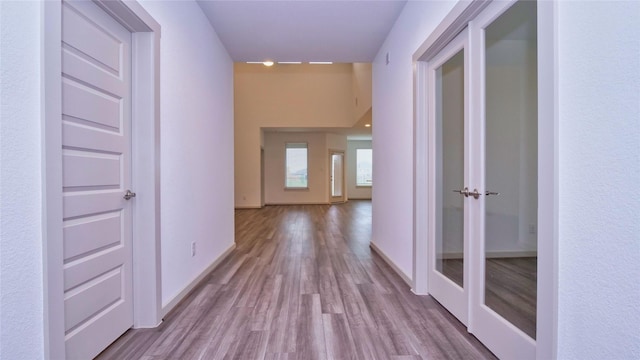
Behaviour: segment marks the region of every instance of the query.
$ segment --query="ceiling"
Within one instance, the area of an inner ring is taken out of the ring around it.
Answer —
[[[372,62],[375,56],[405,4],[407,0],[336,0],[322,1],[318,0],[258,1],[232,0],[234,1],[200,0],[199,4],[235,63],[236,62],[274,60],[272,61],[328,61],[349,63],[354,62]]]

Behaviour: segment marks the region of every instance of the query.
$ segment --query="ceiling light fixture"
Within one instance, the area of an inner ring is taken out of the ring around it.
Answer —
[[[366,124],[363,126],[367,127],[371,127],[371,124]]]
[[[309,62],[309,64],[318,65],[329,65],[334,63],[332,62]]]
[[[265,66],[269,67],[274,65],[274,62],[270,60],[266,60],[268,61],[264,61],[263,64]]]
[[[263,64],[263,62],[247,61],[249,62],[245,62],[248,64]]]
[[[302,64],[302,62],[278,62],[278,64]]]

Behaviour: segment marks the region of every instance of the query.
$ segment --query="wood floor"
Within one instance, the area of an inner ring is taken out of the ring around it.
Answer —
[[[536,310],[537,288],[537,257],[520,257],[518,258],[487,258],[485,266],[486,276],[485,304],[490,308],[534,339],[536,338]],[[463,262],[459,259],[443,259],[442,273],[460,286],[463,287]]]
[[[409,288],[369,247],[371,232],[371,203],[367,201],[351,201],[341,205],[271,206],[261,209],[236,211],[236,250],[215,270],[155,329],[130,330],[101,354],[98,359],[300,359],[491,359],[496,358],[450,314],[431,297],[413,295]]]

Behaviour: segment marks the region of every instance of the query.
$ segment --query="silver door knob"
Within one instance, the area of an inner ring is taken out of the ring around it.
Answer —
[[[477,189],[473,189],[475,190],[473,192],[469,192],[469,194],[471,197],[472,195],[474,199],[478,199],[481,194],[479,193]]]
[[[466,197],[468,197],[470,193],[468,187],[463,188],[465,189],[459,190],[454,190],[452,191],[463,195]]]
[[[128,189],[125,194],[123,198],[126,200],[130,200],[131,198],[136,197],[136,193],[135,193]]]

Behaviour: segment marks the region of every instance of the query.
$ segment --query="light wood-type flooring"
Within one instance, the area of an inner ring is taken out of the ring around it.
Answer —
[[[101,354],[98,359],[288,359],[494,359],[493,355],[458,321],[431,297],[414,295],[400,277],[378,256],[370,251],[371,227],[371,201],[351,201],[340,205],[272,206],[254,210],[236,210],[236,250],[219,266],[182,302],[169,314],[158,328],[130,330]]]

